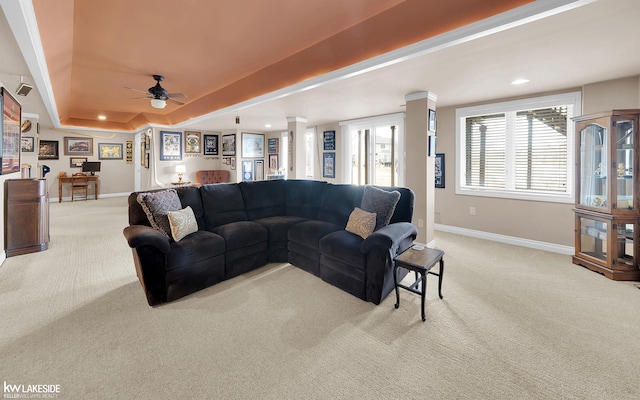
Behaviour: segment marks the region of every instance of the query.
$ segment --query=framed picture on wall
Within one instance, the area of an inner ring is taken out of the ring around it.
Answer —
[[[435,188],[445,188],[445,155],[442,153],[437,153],[435,159]]]
[[[323,177],[331,178],[335,178],[335,153],[331,152],[332,153],[323,153]]]
[[[204,134],[204,155],[217,155],[219,154],[218,145],[218,141],[219,135]]]
[[[230,134],[228,135],[223,135],[222,138],[222,155],[225,156],[235,156],[236,154],[236,135],[234,134]]]
[[[324,150],[335,150],[336,148],[336,141],[335,130],[330,130],[332,131],[324,131],[323,134],[323,142]]]
[[[59,148],[58,146],[59,142],[54,140],[39,140],[39,145],[38,160],[55,160],[59,159]]]
[[[123,159],[123,144],[105,143],[99,143],[98,146],[99,150],[98,157],[100,159]]]
[[[160,161],[182,160],[182,132],[176,132],[160,131]]]
[[[428,109],[428,131],[436,133],[436,111],[432,109]]]
[[[23,136],[21,139],[21,146],[22,152],[34,152],[34,137],[29,137]]]
[[[272,172],[276,172],[278,168],[278,154],[270,154],[269,157],[269,171]]]
[[[270,154],[279,153],[279,139],[277,138],[269,138],[268,141],[268,153]]]
[[[264,158],[264,135],[262,134],[242,133],[242,158]]]
[[[254,180],[264,180],[264,160],[255,160],[254,163]]]
[[[21,140],[21,125],[22,107],[5,88],[2,88],[2,124],[2,142],[0,143],[2,164],[1,174],[8,174],[16,172],[20,172]]]
[[[83,163],[87,161],[89,159],[86,157],[70,157],[70,167],[73,168],[81,168]]]
[[[185,131],[185,153],[201,153],[201,132],[191,131]]]
[[[252,181],[254,180],[253,173],[253,161],[251,160],[243,160],[242,163],[242,180],[245,181]]]
[[[79,137],[64,137],[64,155],[93,155],[93,138]]]

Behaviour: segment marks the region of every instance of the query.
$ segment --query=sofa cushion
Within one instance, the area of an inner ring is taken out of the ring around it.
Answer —
[[[368,212],[356,207],[350,216],[345,229],[347,231],[356,234],[365,239],[373,232],[376,224],[376,214]]]
[[[198,225],[198,229],[205,230],[204,211],[203,207],[199,188],[195,186],[183,186],[175,188],[183,208],[187,207],[187,206],[191,207]]]
[[[288,234],[288,238],[289,242],[297,243],[309,248],[318,249],[320,239],[328,234],[342,229],[342,227],[328,222],[315,220],[310,220],[298,223],[290,227]]]
[[[286,215],[300,217],[308,219],[316,219],[321,203],[323,190],[328,186],[328,182],[309,180],[285,180],[285,193]]]
[[[387,191],[367,184],[364,189],[361,206],[362,209],[369,212],[376,213],[376,221],[375,230],[379,229],[384,226],[388,225],[394,212],[401,195],[398,191]]]
[[[268,236],[267,229],[263,226],[252,221],[238,221],[219,226],[211,229],[210,231],[223,237],[226,243],[226,251],[243,248],[257,243],[264,242],[266,247]]]
[[[238,184],[241,190],[247,215],[250,220],[254,220],[262,218],[285,215],[285,180],[274,180],[272,181],[241,182]]]
[[[268,238],[269,242],[286,242],[288,239],[288,232],[290,227],[305,220],[304,218],[292,216],[276,216],[264,218],[254,220],[254,222],[261,224],[268,230]]]
[[[317,219],[337,225],[343,230],[346,225],[349,217],[351,213],[356,206],[360,206],[363,189],[361,186],[345,184],[329,184],[323,189],[320,209],[317,216]]]
[[[153,192],[141,193],[137,195],[137,200],[143,208],[152,227],[163,233],[167,238],[171,238],[171,229],[167,215],[169,211],[176,211],[182,209],[181,203],[176,191],[172,189]]]
[[[320,240],[319,245],[320,253],[334,259],[339,260],[343,263],[348,265],[353,268],[362,271],[365,269],[366,261],[366,254],[362,253],[360,250],[363,239],[359,236],[343,230],[340,230],[326,235]]]
[[[171,270],[183,268],[187,268],[194,263],[221,255],[223,255],[226,249],[224,239],[218,235],[211,232],[203,231],[196,231],[191,235],[178,242],[171,242],[171,249],[167,254],[167,270]]]
[[[244,207],[243,197],[240,188],[238,184],[230,183],[226,184],[217,184],[207,185],[200,187],[200,191],[204,210],[205,229],[207,230],[230,223],[238,221],[244,221],[248,220]]]
[[[198,231],[198,226],[193,212],[190,206],[188,206],[181,210],[168,212],[168,217],[170,225],[172,237],[177,243],[186,236],[197,231]]]

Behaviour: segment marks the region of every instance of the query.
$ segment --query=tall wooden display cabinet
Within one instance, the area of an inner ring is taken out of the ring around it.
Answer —
[[[5,247],[7,257],[47,250],[49,242],[49,202],[46,181],[45,179],[7,179],[5,183]]]
[[[640,280],[640,236],[640,200],[636,192],[640,189],[637,169],[640,165],[638,142],[638,129],[640,109],[616,110],[573,118],[576,125],[576,191],[575,214],[575,252],[573,262],[600,273],[613,280]]]

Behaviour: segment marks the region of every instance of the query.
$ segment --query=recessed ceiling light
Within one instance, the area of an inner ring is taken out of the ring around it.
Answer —
[[[512,85],[521,85],[529,82],[529,80],[528,79],[520,78],[522,79],[517,79],[511,82]]]
[[[270,124],[265,124],[266,129],[267,128],[271,128],[273,126]]]
[[[99,115],[98,118],[100,120],[105,120],[108,118],[104,115]]]

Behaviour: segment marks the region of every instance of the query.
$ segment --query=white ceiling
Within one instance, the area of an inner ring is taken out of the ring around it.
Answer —
[[[179,128],[219,131],[229,129],[264,131],[287,130],[286,117],[306,117],[309,126],[403,111],[405,94],[427,90],[437,95],[439,107],[580,87],[585,84],[640,75],[640,0],[600,0],[561,13],[458,44],[434,48],[438,38],[423,46],[423,55],[408,57],[403,61],[345,78],[343,73],[334,74],[325,82],[318,80],[318,86],[304,91],[308,85],[299,85],[198,118],[190,122],[179,124]],[[0,81],[14,92],[22,74],[29,83],[35,82],[2,13],[0,27]],[[46,126],[54,126],[38,90],[34,89],[28,97],[20,97],[24,112],[40,114],[40,122]],[[511,86],[511,80],[522,77],[530,79],[530,83],[520,86]],[[235,115],[240,115],[241,125],[235,125]],[[266,123],[273,125],[268,129],[264,127]]]

